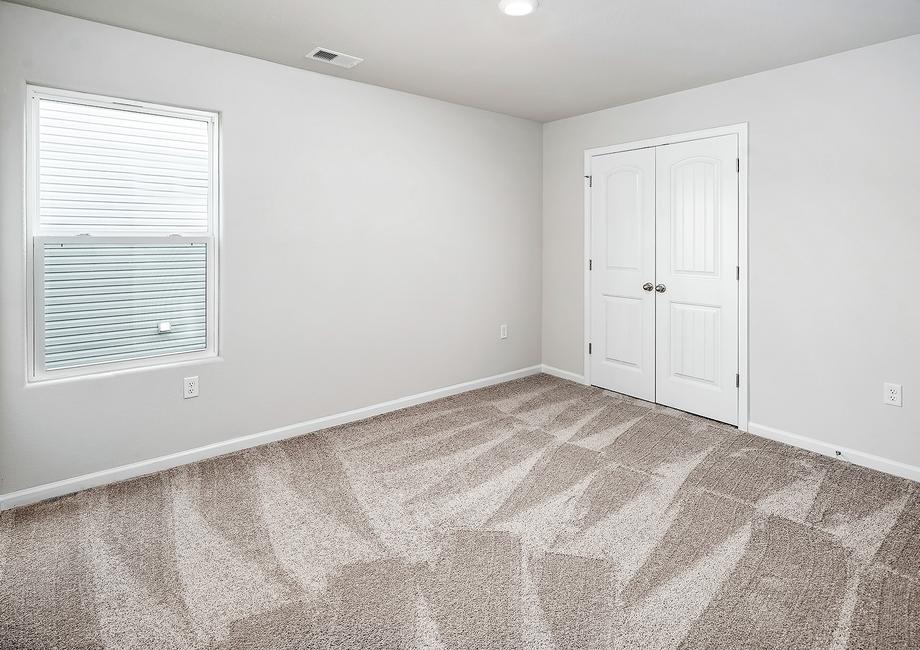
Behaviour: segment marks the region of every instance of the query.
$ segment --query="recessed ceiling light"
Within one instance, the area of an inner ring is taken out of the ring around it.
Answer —
[[[510,16],[525,16],[533,13],[539,4],[538,0],[501,0],[498,5],[502,12]]]

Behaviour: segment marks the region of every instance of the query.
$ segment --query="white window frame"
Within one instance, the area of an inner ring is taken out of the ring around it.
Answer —
[[[128,370],[157,368],[219,357],[219,333],[220,163],[219,113],[215,112],[169,106],[39,86],[28,84],[27,88],[25,184],[25,217],[24,240],[26,288],[26,323],[27,383],[96,375]],[[209,154],[208,232],[134,235],[124,231],[102,231],[87,235],[64,234],[40,226],[39,203],[38,143],[39,101],[43,99],[203,121],[208,124]],[[56,370],[45,370],[43,366],[43,297],[36,294],[43,273],[41,248],[47,243],[83,243],[118,244],[206,243],[207,249],[206,303],[207,314],[206,330],[207,346],[204,350],[162,354],[120,361],[104,362]]]

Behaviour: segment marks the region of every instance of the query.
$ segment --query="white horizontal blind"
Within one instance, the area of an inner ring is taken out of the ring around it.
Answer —
[[[28,228],[34,243],[29,249],[33,309],[30,342],[31,375],[34,380],[157,363],[153,357],[184,355],[196,358],[216,353],[217,259],[218,247],[216,221],[217,117],[214,113],[135,102],[31,86],[28,143]]]
[[[38,225],[41,232],[69,233],[198,234],[209,231],[210,124],[207,120],[162,115],[153,113],[41,98],[38,107],[38,154],[39,164]]]
[[[53,370],[131,359],[204,350],[207,346],[207,243],[156,244],[52,243],[40,241],[37,252],[41,277],[41,307],[44,369]],[[159,326],[169,322],[169,331],[160,333]]]

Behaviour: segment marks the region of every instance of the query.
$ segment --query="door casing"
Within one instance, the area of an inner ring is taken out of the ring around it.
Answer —
[[[732,125],[588,149],[584,153],[585,188],[584,193],[584,332],[583,349],[584,384],[591,385],[591,369],[589,347],[591,340],[591,285],[592,275],[589,266],[592,239],[591,222],[591,190],[588,180],[592,173],[592,157],[597,156],[733,134],[737,136],[740,167],[738,175],[738,263],[739,267],[738,294],[738,368],[739,377],[738,398],[738,430],[748,431],[749,413],[749,349],[748,326],[749,322],[748,223],[748,126],[746,122]]]

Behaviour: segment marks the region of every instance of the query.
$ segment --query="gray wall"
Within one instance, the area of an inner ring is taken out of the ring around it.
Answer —
[[[539,124],[7,4],[0,3],[0,446],[0,494],[533,365],[540,363],[541,239],[540,211],[541,133]],[[23,122],[26,82],[107,95],[221,111],[223,140],[221,284],[221,361],[26,386],[23,245]],[[181,377],[198,374],[202,396],[186,401],[181,398]],[[509,323],[510,339],[499,342],[499,324]]]
[[[749,122],[750,328],[750,422],[920,466],[920,304],[918,298],[920,247],[920,35],[793,66],[544,125],[543,363],[582,375],[583,369],[583,152],[588,148],[742,122]],[[903,384],[903,409],[882,405],[882,385],[885,380]]]

